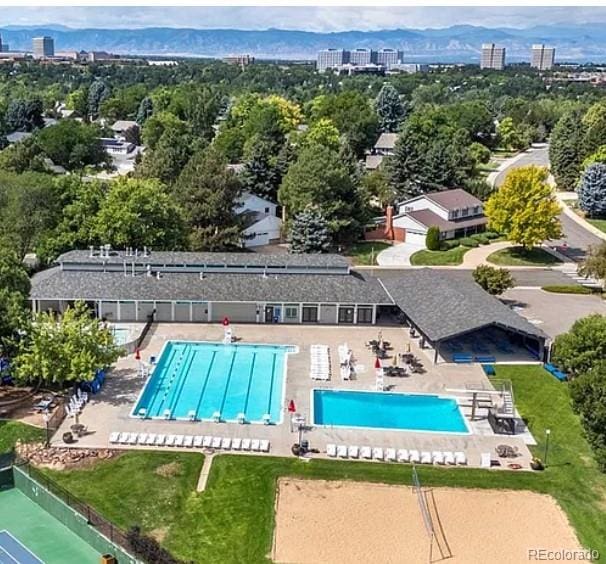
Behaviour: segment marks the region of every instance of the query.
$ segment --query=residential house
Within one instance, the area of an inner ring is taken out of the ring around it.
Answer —
[[[277,204],[249,192],[245,192],[235,210],[238,215],[244,216],[246,225],[244,232],[243,246],[248,248],[269,244],[280,239],[282,225],[282,221],[277,215]]]
[[[390,156],[394,154],[395,146],[398,137],[398,133],[382,133],[373,148],[371,154],[366,156],[365,167],[368,170],[374,170],[379,167],[385,156]]]
[[[118,139],[125,141],[126,139],[126,132],[134,128],[138,132],[140,128],[139,124],[135,121],[125,120],[118,120],[111,126],[111,130],[114,132],[114,136]]]

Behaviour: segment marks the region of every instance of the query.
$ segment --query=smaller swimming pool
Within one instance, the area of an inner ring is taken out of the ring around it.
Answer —
[[[372,428],[449,433],[470,433],[457,402],[454,398],[424,394],[412,394],[339,390],[312,390],[313,420],[315,425]]]
[[[120,346],[125,346],[128,341],[129,336],[130,332],[128,328],[113,327],[112,330],[116,344]]]

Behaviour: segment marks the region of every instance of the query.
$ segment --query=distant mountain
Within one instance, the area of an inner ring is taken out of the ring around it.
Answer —
[[[318,50],[325,48],[388,47],[402,50],[407,60],[431,62],[478,62],[481,43],[495,42],[506,47],[508,62],[529,60],[529,48],[534,42],[556,47],[556,57],[558,61],[597,62],[606,61],[606,35],[603,23],[576,25],[545,25],[525,29],[503,28],[490,28],[467,25],[459,25],[441,29],[400,29],[363,32],[355,31],[324,33],[270,29],[258,31],[227,29],[152,28],[136,29],[74,29],[55,24],[46,26],[8,26],[0,29],[3,40],[14,50],[31,50],[31,41],[34,36],[47,35],[54,37],[56,50],[103,50],[120,54],[218,57],[239,53],[249,53],[259,58],[314,59]]]

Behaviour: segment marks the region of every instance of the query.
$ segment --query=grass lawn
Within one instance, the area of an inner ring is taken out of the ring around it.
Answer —
[[[591,289],[577,284],[564,284],[560,285],[551,285],[543,286],[542,289],[547,292],[556,293],[576,294],[583,295],[588,295],[593,293]]]
[[[587,221],[595,227],[602,231],[602,232],[606,232],[606,219],[588,219]]]
[[[151,452],[132,452],[112,461],[100,463],[91,468],[67,472],[47,472],[55,479],[124,528],[136,523],[142,525],[145,531],[165,531],[164,545],[179,558],[201,562],[267,562],[272,542],[276,480],[282,476],[341,480],[345,479],[410,485],[412,467],[405,465],[319,460],[303,463],[293,458],[224,455],[215,457],[206,491],[200,494],[195,493],[195,486],[202,459],[201,455]],[[559,382],[538,366],[497,366],[497,377],[512,379],[518,409],[527,419],[538,444],[533,450],[537,456],[543,457],[545,429],[551,429],[548,469],[541,473],[498,471],[420,466],[418,470],[423,485],[487,488],[526,489],[553,495],[565,511],[584,545],[606,554],[606,475],[599,472],[582,432],[578,419],[571,411],[567,385]],[[182,471],[173,477],[159,477],[157,470],[170,462],[177,462]],[[542,516],[537,515],[537,527]]]
[[[361,241],[351,246],[346,252],[346,256],[351,257],[354,265],[377,265],[376,258],[379,253],[387,248],[389,248],[391,245],[387,243],[378,241]]]
[[[5,420],[7,421],[0,421],[0,453],[11,451],[19,439],[23,442],[32,442],[44,440],[45,436],[45,430],[15,421]]]
[[[501,266],[550,266],[561,262],[557,257],[539,247],[535,247],[529,251],[517,246],[503,249],[496,251],[488,256],[487,261],[493,264]]]
[[[462,263],[465,253],[470,250],[471,247],[458,246],[452,249],[441,251],[432,251],[425,249],[418,251],[411,255],[410,260],[411,264],[419,266],[424,265],[428,266],[451,265],[458,265]]]

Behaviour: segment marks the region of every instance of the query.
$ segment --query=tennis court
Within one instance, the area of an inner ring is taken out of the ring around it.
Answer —
[[[84,541],[16,488],[0,491],[0,564],[98,564],[101,555]]]

